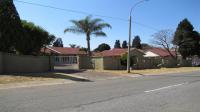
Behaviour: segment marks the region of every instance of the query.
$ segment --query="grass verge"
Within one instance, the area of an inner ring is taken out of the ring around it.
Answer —
[[[27,73],[21,74],[23,73],[19,74],[8,74],[0,75],[0,84],[4,84],[17,83],[27,82],[34,81],[44,81],[59,80],[64,80],[79,81],[83,82],[86,81],[91,81],[83,77],[80,77],[73,75],[62,73],[57,73],[51,72],[49,73]]]
[[[127,75],[133,74],[148,75],[155,75],[159,74],[157,75],[161,74],[174,73],[190,72],[195,71],[200,71],[200,67],[180,67],[178,68],[165,68],[155,69],[151,69],[135,70],[131,70],[131,72],[132,73],[128,74],[126,70],[98,70],[96,71],[103,72],[108,72],[121,75]]]
[[[14,83],[18,83],[32,81],[44,81],[53,80],[53,77],[49,77],[49,76],[53,76],[55,74],[53,73],[36,73],[38,74],[34,73],[36,74],[32,73],[25,73],[23,74],[6,74],[0,75],[0,84],[5,84]]]

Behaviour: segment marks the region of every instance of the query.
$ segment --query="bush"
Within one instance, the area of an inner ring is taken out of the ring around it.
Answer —
[[[125,53],[127,54],[122,55],[120,59],[121,63],[121,65],[126,66],[127,66],[127,55],[129,54]],[[133,66],[134,62],[133,64],[134,60],[134,57],[131,57],[130,60],[130,66]]]

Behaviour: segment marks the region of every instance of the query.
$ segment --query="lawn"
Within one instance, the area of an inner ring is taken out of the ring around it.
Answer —
[[[134,74],[149,75],[163,74],[168,73],[174,73],[189,72],[196,71],[200,71],[200,67],[182,67],[178,68],[168,68],[152,69],[136,70],[131,70],[131,73],[129,74]],[[104,70],[99,72],[107,72],[123,75],[127,75],[127,71],[125,70]]]

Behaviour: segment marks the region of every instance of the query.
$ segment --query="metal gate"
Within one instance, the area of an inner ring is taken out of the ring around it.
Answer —
[[[55,56],[54,59],[54,66],[55,64],[54,69],[79,69],[78,62],[78,56]]]

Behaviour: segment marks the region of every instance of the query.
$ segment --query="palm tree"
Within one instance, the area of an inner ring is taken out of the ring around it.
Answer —
[[[102,22],[103,20],[98,18],[92,19],[92,16],[87,16],[86,18],[79,20],[71,20],[71,21],[73,25],[73,26],[70,27],[64,30],[64,33],[69,32],[80,34],[84,34],[86,35],[87,45],[88,48],[87,49],[88,55],[91,56],[90,45],[90,40],[92,35],[97,37],[100,36],[106,36],[106,32],[105,34],[102,30],[107,27],[107,28],[111,28],[111,25],[107,23]]]

